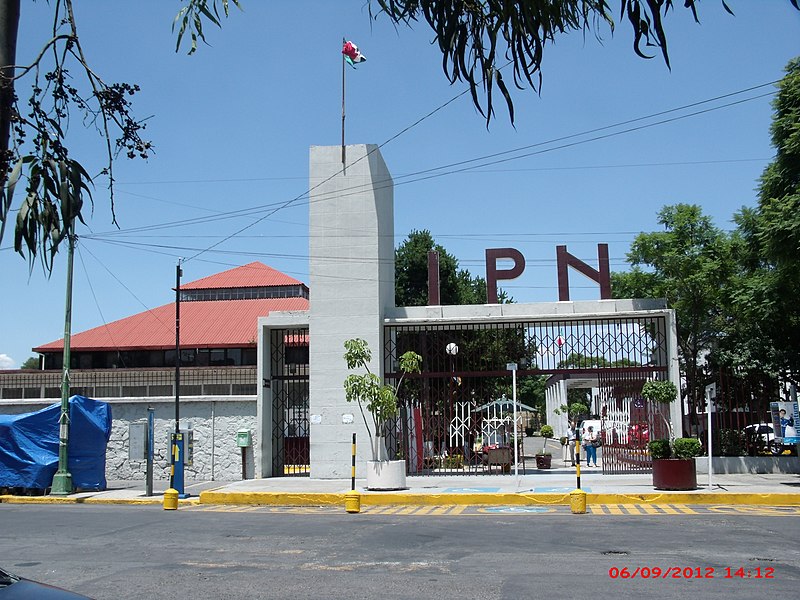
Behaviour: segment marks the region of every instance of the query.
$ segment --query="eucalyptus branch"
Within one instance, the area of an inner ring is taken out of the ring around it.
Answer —
[[[108,126],[108,116],[101,103],[100,111],[103,124],[103,136],[105,140],[107,163],[105,171],[108,175],[109,179],[109,184],[108,186],[112,223],[118,226],[115,211],[115,201],[113,167],[113,153],[111,145],[111,138]],[[72,0],[65,0],[70,25],[75,41],[75,45],[78,54],[77,57],[86,74],[93,91],[95,97],[100,101],[100,96],[95,81],[105,88],[108,88],[102,81],[89,67],[77,34],[77,27],[73,11]],[[76,52],[72,52],[74,56]],[[117,126],[121,125],[117,122]]]
[[[50,46],[55,44],[59,41],[65,39],[73,39],[72,34],[62,34],[56,36],[47,42],[38,55],[30,65],[26,66],[14,65],[9,67],[15,71],[21,70],[19,74],[12,76],[14,77],[6,78],[11,81],[15,81],[22,78],[32,70],[38,66]]]

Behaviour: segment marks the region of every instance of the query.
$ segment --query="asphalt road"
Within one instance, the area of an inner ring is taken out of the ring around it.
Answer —
[[[800,579],[800,522],[797,511],[705,510],[692,514],[617,515],[613,514],[573,515],[566,511],[526,512],[501,508],[427,514],[373,511],[350,515],[339,509],[272,509],[264,507],[200,507],[166,511],[157,506],[18,505],[2,504],[0,508],[0,565],[18,574],[78,591],[98,599],[210,598],[228,600],[244,598],[395,598],[472,599],[648,597],[661,598],[743,598],[796,597]]]

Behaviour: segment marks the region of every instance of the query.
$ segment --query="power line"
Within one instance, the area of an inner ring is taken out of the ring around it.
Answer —
[[[745,159],[723,159],[713,160],[618,164],[566,166],[548,167],[535,167],[515,169],[486,169],[479,166],[462,172],[475,174],[517,172],[538,172],[638,168],[647,168],[671,166],[692,166],[722,164],[732,164],[748,162],[765,162],[772,159],[768,158],[749,158]],[[168,200],[149,195],[139,194],[121,190],[120,193],[168,204],[206,211],[218,216],[216,220],[222,220],[229,218],[247,217],[255,209],[250,208],[229,212],[218,211],[200,206]],[[114,230],[100,234],[124,234],[141,230],[150,230],[160,228],[169,228],[177,225],[186,226],[203,223],[207,223],[210,219],[203,217],[198,217],[191,219],[185,219],[168,222],[162,224],[122,230]],[[408,177],[413,174],[398,174],[396,178]],[[276,203],[262,206],[267,208],[280,204]]]
[[[151,244],[139,242],[116,240],[109,240],[98,238],[91,241],[135,249],[143,249],[165,254],[174,255],[159,251],[169,250],[175,252],[185,253],[198,251],[198,247],[163,244]],[[311,256],[306,254],[263,252],[226,250],[213,250],[218,254],[232,256],[242,256],[305,261],[310,260]],[[324,256],[316,256],[314,260],[325,261],[334,261],[344,263],[394,263],[394,256],[382,259],[373,258],[326,255]],[[557,264],[556,258],[526,258],[526,264],[537,266],[549,266]],[[458,259],[459,264],[484,264],[484,259]],[[626,258],[618,257],[612,257],[609,262],[617,264],[627,264]],[[595,256],[578,259],[588,262],[596,260]]]
[[[110,269],[93,253],[87,248],[86,250],[100,265],[116,281],[140,304],[145,308],[146,312],[150,313],[156,320],[160,324],[166,329],[172,331],[172,329],[170,325],[164,323],[159,319],[157,314],[149,307],[123,282],[118,278],[114,272]]]
[[[699,106],[777,84],[781,80],[774,80],[768,82],[681,106],[661,111],[578,133],[572,134],[551,140],[523,146],[517,148],[483,156],[458,163],[452,163],[456,165],[491,158],[535,147],[544,144],[562,141],[578,136],[587,135],[605,130],[630,124]],[[127,182],[120,185],[209,183],[251,182],[277,180],[300,180],[306,178],[297,176],[292,177],[236,178],[224,178],[185,180],[141,182]],[[382,143],[378,147],[383,147],[464,95],[470,90],[465,90],[419,119]],[[687,163],[680,162],[663,164],[704,164],[702,163]],[[632,165],[635,166],[657,166],[659,162],[654,165]],[[764,96],[758,96],[752,99],[760,98]],[[759,159],[745,159],[749,160],[761,160]]]
[[[772,95],[772,92],[744,99],[647,124],[537,151],[486,162],[468,168],[454,169],[458,167],[516,153],[522,151],[576,138],[673,113],[727,98],[775,84],[777,80],[708,99],[605,126],[536,143],[504,151],[426,169],[395,177],[393,184],[397,186],[433,178],[480,169],[484,167],[508,162],[515,160],[621,135],[726,108]],[[175,225],[191,225],[200,222],[204,223],[247,215],[255,211],[274,209],[253,222],[230,235],[229,239],[246,230],[292,204],[297,204],[299,200],[309,197],[312,191],[330,180],[335,174],[290,200],[220,213],[216,217],[191,219],[153,225],[136,229],[152,229],[156,227],[167,227]],[[381,148],[459,97],[457,96],[375,148]],[[357,193],[373,184],[366,184],[340,190],[336,194],[337,198]],[[331,196],[323,196],[313,201],[327,201]],[[353,165],[367,157],[369,153],[352,163]],[[351,194],[341,194],[342,191],[351,191]],[[310,204],[310,200],[302,204]]]

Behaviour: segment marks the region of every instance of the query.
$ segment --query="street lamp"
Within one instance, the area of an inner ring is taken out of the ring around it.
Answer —
[[[455,373],[454,360],[459,351],[459,347],[456,343],[452,342],[446,345],[445,352],[450,356],[451,376],[449,379],[449,384],[448,388],[449,392],[449,401],[448,412],[451,419],[455,411],[454,391],[455,377]],[[448,443],[452,441],[452,436]]]
[[[519,458],[518,454],[519,450],[517,435],[518,434],[517,417],[517,382],[516,374],[518,365],[515,363],[507,363],[506,368],[512,372],[512,390],[513,412],[513,438],[514,450],[515,476],[518,484],[518,466]]]

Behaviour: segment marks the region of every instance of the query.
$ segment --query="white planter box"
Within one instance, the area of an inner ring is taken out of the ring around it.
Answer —
[[[781,456],[775,457],[765,456],[751,457],[713,457],[713,469],[715,474],[744,474],[748,473],[757,474],[800,474],[800,459],[796,456]],[[697,473],[708,474],[708,460],[706,456],[696,457]]]
[[[404,460],[397,460],[393,461],[367,461],[367,489],[372,490],[384,490],[382,491],[407,489],[406,480],[406,464]]]

